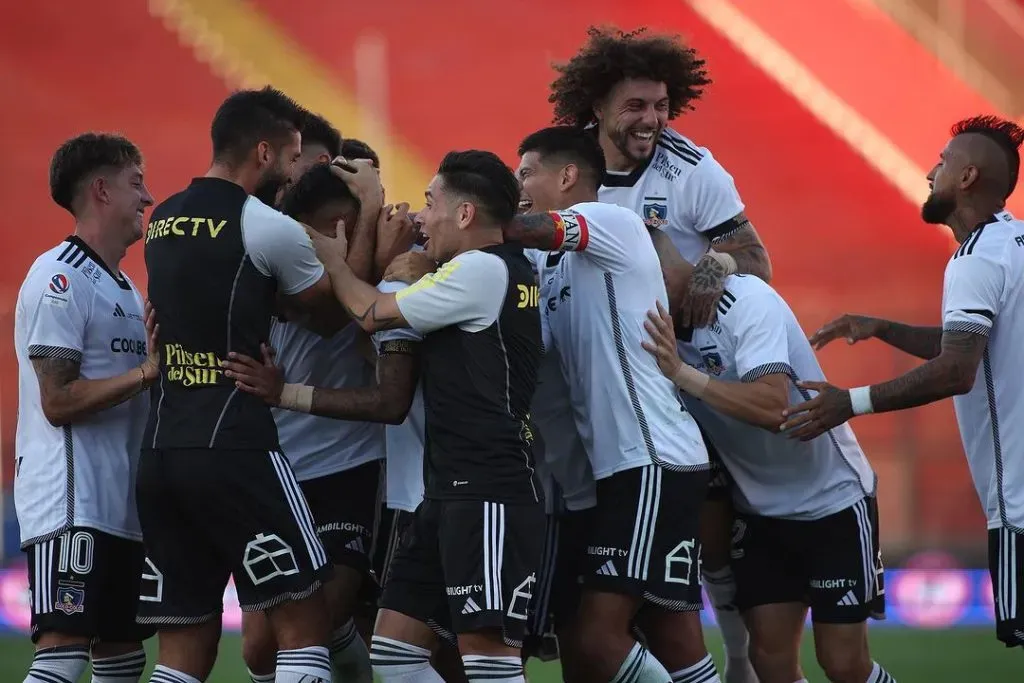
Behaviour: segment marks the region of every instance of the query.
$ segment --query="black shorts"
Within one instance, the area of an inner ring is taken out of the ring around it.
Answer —
[[[737,583],[736,605],[742,612],[761,605],[783,603],[802,603],[810,605],[813,622],[845,624],[865,622],[869,617],[880,618],[884,613],[884,593],[878,549],[878,516],[875,498],[864,498],[848,508],[818,520],[792,520],[759,516],[738,512],[734,528],[731,566]]]
[[[378,490],[381,469],[380,461],[371,461],[348,470],[300,482],[300,486],[312,513],[318,535],[332,563],[351,567],[368,576],[370,570],[370,553],[374,539],[373,530],[377,514]]]
[[[283,602],[302,599],[312,595],[330,575],[330,560],[316,532],[314,519],[286,458],[278,452],[217,449],[144,449],[137,478],[138,509],[147,554],[139,605],[139,623],[167,626],[195,624],[218,618],[222,611],[222,598],[229,576],[233,576],[241,608],[245,611],[263,611]]]
[[[526,631],[529,611],[543,548],[544,504],[508,504],[480,501],[444,501],[427,499],[419,506],[401,537],[388,570],[380,607],[402,613],[427,624],[440,636],[454,644],[457,634],[500,628],[509,647],[521,647]]]
[[[713,500],[731,499],[733,481],[719,453],[704,430],[698,423],[699,428],[708,453],[710,466],[707,490],[707,498]]]
[[[1021,604],[1024,599],[1024,535],[1004,528],[995,528],[988,531],[989,568],[992,583],[995,608],[997,638],[1008,647],[1024,646],[1024,605]]]
[[[31,636],[34,643],[46,632],[98,639],[109,642],[141,642],[154,634],[154,628],[136,624],[140,582],[145,556],[143,544],[86,527],[73,527],[57,538],[39,542],[26,548],[31,602]]]
[[[619,472],[597,482],[597,506],[592,512],[588,541],[582,561],[584,588],[630,594],[658,607],[675,612],[700,611],[703,605],[700,572],[699,514],[707,491],[708,470],[674,471],[657,465],[649,465]]]
[[[388,508],[385,504],[380,504],[375,524],[374,539],[370,560],[371,564],[370,578],[361,585],[358,600],[360,614],[372,622],[378,610],[378,602],[386,580],[389,567],[401,534],[411,521],[413,514],[407,511]]]

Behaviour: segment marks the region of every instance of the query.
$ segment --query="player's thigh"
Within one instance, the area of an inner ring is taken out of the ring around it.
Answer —
[[[762,683],[791,683],[801,678],[800,671],[800,644],[807,611],[807,606],[802,602],[762,604],[748,610],[743,614],[751,637],[749,656]]]
[[[800,532],[800,522],[767,517],[737,512],[734,523],[731,554],[731,566],[736,583],[736,596],[734,602],[744,616],[755,608],[768,605],[795,603],[806,604],[808,591],[809,570],[795,546]]]
[[[441,558],[448,603],[455,632],[460,635],[487,632],[499,634],[507,647],[520,648],[525,634],[545,537],[538,532],[544,528],[545,516],[542,503],[509,504],[486,501],[444,501],[442,507],[439,537]]]
[[[410,517],[406,526],[400,534],[387,573],[387,577],[380,600],[380,608],[374,634],[402,641],[402,633],[409,629],[396,614],[428,626],[435,634],[454,646],[456,642],[449,613],[439,548],[440,502],[425,500]]]
[[[876,553],[874,545],[873,499],[865,498],[847,508],[821,519],[800,523],[802,528],[800,553],[808,566],[809,580],[809,601],[813,622],[827,624],[858,624],[864,622],[872,615],[877,594],[876,577]]]
[[[142,542],[111,536],[104,534],[102,542],[98,542],[97,566],[101,564],[104,587],[104,609],[98,625],[97,637],[100,641],[110,643],[127,643],[142,642],[155,634],[155,628],[151,625],[138,624],[137,619],[140,601],[142,576],[147,572],[145,547]]]
[[[988,540],[989,566],[994,598],[997,638],[1008,647],[1024,647],[1024,535],[1005,528],[989,529]]]
[[[178,450],[143,450],[137,480],[137,506],[146,554],[139,585],[138,623],[158,627],[170,627],[199,624],[218,618],[222,611],[223,593],[231,571],[231,563],[219,550],[216,531],[224,520],[222,496],[214,494],[218,479],[216,472],[207,467],[209,452]],[[197,520],[201,509],[206,519]]]
[[[370,551],[374,542],[373,529],[377,514],[378,488],[380,477],[380,461],[373,461],[341,472],[301,482],[301,487],[313,516],[319,536],[333,564],[351,567],[363,575],[370,572]]]

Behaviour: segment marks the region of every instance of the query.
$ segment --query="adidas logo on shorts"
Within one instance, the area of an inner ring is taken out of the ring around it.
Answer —
[[[840,606],[855,606],[860,604],[853,590],[849,590],[836,604]]]
[[[466,615],[476,613],[482,611],[478,604],[471,598],[467,598],[466,602],[460,614]]]
[[[352,550],[361,554],[366,554],[365,547],[363,542],[362,537],[357,537],[344,546],[348,549]]]
[[[618,576],[618,572],[615,568],[613,561],[609,559],[609,560],[598,569],[596,573],[599,575],[610,576]]]

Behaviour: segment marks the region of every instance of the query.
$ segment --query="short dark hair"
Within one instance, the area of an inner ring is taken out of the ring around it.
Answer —
[[[347,159],[363,159],[371,161],[372,165],[379,169],[380,165],[378,155],[368,144],[361,140],[353,138],[348,138],[343,141],[341,148],[341,155]]]
[[[73,205],[84,181],[96,172],[105,169],[120,170],[132,165],[142,166],[143,162],[142,156],[137,146],[125,137],[114,134],[90,132],[77,136],[66,141],[57,149],[51,160],[49,172],[50,195],[54,202],[74,215]]]
[[[296,220],[317,210],[329,201],[351,202],[358,209],[360,204],[345,182],[331,171],[329,163],[319,163],[307,170],[282,198],[281,207],[282,212]]]
[[[646,35],[645,27],[626,33],[617,29],[589,27],[587,43],[567,63],[553,65],[559,76],[551,85],[549,100],[554,106],[554,123],[583,127],[595,121],[594,107],[606,98],[618,83],[627,78],[647,79],[666,83],[669,100],[669,118],[674,119],[685,109],[693,109],[691,103],[702,96],[704,87],[711,83],[705,68],[705,60],[699,58],[695,50],[686,46],[677,35]]]
[[[542,160],[553,159],[563,163],[576,165],[581,172],[589,176],[595,190],[602,185],[606,167],[603,151],[595,136],[588,131],[570,126],[555,126],[542,129],[529,135],[523,140],[518,149],[519,157],[533,150],[538,153]]]
[[[341,155],[342,137],[339,131],[324,117],[311,112],[307,112],[301,132],[303,145],[309,142],[320,144],[324,146],[332,160]]]
[[[282,92],[270,86],[257,90],[241,90],[235,92],[225,99],[216,112],[211,127],[211,136],[215,160],[231,163],[240,162],[261,141],[283,141],[288,134],[303,130],[307,113],[301,106]]]
[[[442,178],[445,191],[472,200],[493,220],[503,225],[511,221],[517,210],[520,194],[519,184],[512,170],[495,154],[489,151],[469,150],[449,152],[442,161],[436,173]]]
[[[953,125],[950,131],[951,138],[966,134],[978,134],[988,138],[997,144],[1006,156],[1007,164],[1009,173],[1006,197],[1013,193],[1018,180],[1020,163],[1019,149],[1024,140],[1024,128],[1011,121],[992,115],[984,115],[969,118],[959,121]]]

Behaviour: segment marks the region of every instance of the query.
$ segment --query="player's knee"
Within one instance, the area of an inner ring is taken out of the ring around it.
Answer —
[[[254,672],[270,672],[274,670],[276,663],[277,644],[272,631],[262,614],[256,615],[245,614],[243,621],[242,646],[242,657],[248,669]]]
[[[872,662],[868,650],[866,640],[860,645],[852,643],[845,639],[841,642],[819,637],[816,637],[816,654],[818,663],[831,683],[862,683],[867,680],[872,670]]]
[[[798,651],[791,647],[787,647],[769,643],[758,644],[752,640],[748,652],[748,656],[753,667],[759,678],[764,681],[795,681],[801,679]]]
[[[728,566],[730,558],[733,519],[734,515],[731,502],[727,497],[721,498],[713,498],[706,499],[701,508],[700,521],[701,559],[704,571],[714,571]]]
[[[326,645],[330,639],[331,622],[322,591],[318,591],[302,600],[284,602],[268,611],[267,616],[279,650],[291,650],[320,645]]]
[[[487,629],[474,632],[458,634],[458,648],[461,655],[514,656],[518,656],[520,650],[509,646],[505,641],[503,633],[497,629]]]

